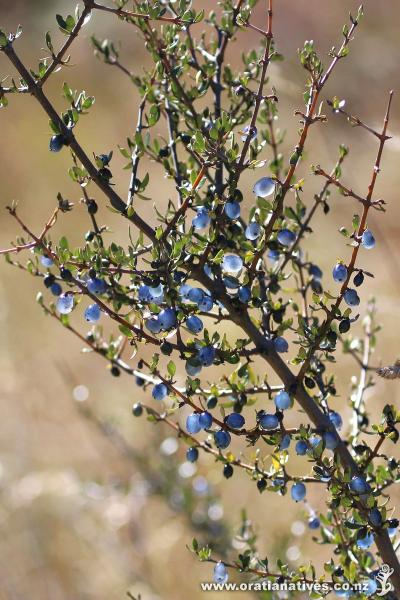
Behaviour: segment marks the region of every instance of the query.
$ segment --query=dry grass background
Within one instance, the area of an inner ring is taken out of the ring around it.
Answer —
[[[100,358],[80,354],[80,344],[50,319],[44,317],[34,300],[41,283],[0,262],[0,400],[2,425],[0,432],[0,600],[116,600],[124,597],[127,589],[142,592],[143,600],[201,598],[198,581],[210,579],[210,567],[196,562],[184,547],[194,535],[185,518],[148,491],[137,464],[119,453],[99,431],[79,414],[71,392],[78,383],[89,387],[89,404],[103,418],[117,424],[136,451],[150,451],[157,465],[160,431],[130,417],[130,406],[141,394],[128,377],[112,379]],[[76,202],[79,194],[65,173],[70,161],[67,152],[49,156],[47,119],[29,96],[10,97],[10,107],[0,112],[1,150],[0,173],[0,247],[5,247],[18,232],[4,208],[14,198],[20,202],[20,213],[38,230],[52,209],[58,191]],[[137,95],[127,79],[94,58],[89,43],[90,32],[122,42],[121,60],[133,71],[140,72],[147,60],[141,41],[133,28],[98,14],[72,49],[72,62],[80,66],[54,75],[47,91],[61,111],[60,84],[65,80],[76,89],[83,87],[97,98],[91,116],[79,123],[79,136],[87,151],[104,152],[124,143],[136,120]],[[393,1],[379,2],[365,1],[366,16],[351,47],[350,57],[340,64],[325,94],[346,97],[348,108],[374,126],[381,122],[389,88],[398,89],[398,72],[400,6]],[[298,125],[292,109],[300,106],[304,74],[297,64],[296,50],[307,39],[312,38],[324,54],[338,39],[349,10],[355,11],[358,3],[341,0],[335,2],[276,0],[274,29],[278,48],[287,58],[271,69],[271,79],[280,94],[281,128],[288,128],[287,150],[294,144]],[[400,147],[399,128],[399,97],[395,97],[391,127],[393,138],[387,145],[376,195],[388,201],[387,213],[373,215],[370,225],[377,235],[377,249],[368,255],[368,267],[376,276],[362,289],[364,302],[371,293],[379,298],[379,320],[384,326],[374,363],[391,361],[398,356],[399,230],[398,168]],[[224,512],[232,522],[238,520],[240,508],[248,502],[259,528],[261,548],[265,554],[290,545],[298,545],[305,559],[322,555],[320,548],[290,533],[291,522],[304,516],[289,498],[279,499],[272,495],[259,496],[241,473],[221,487],[221,469],[201,460],[199,474],[209,467],[212,486],[221,493]],[[363,191],[367,187],[376,150],[374,138],[336,118],[312,129],[308,155],[303,167],[309,201],[318,182],[307,173],[311,161],[329,169],[335,159],[339,142],[349,143],[352,151],[345,167],[345,181]],[[0,1],[1,27],[12,30],[21,22],[25,32],[18,44],[19,53],[32,67],[42,51],[44,30],[56,31],[54,13],[71,11],[75,3],[66,0],[31,2],[21,0],[12,4]],[[347,254],[337,228],[348,223],[355,209],[351,202],[334,193],[330,217],[318,219],[317,232],[307,246],[327,272],[336,258]],[[87,228],[85,211],[78,207],[58,224],[54,237],[66,232],[77,243]],[[398,386],[380,382],[370,395],[373,406],[378,410],[386,402],[398,402]],[[342,395],[336,406],[345,405],[353,365],[345,363],[338,374],[338,387]],[[126,240],[126,225],[102,209],[102,218],[111,224],[118,239]],[[162,207],[171,187],[159,180],[152,186],[153,200]],[[118,191],[125,192],[129,174],[117,168],[121,163],[116,154],[113,169]],[[237,46],[247,49],[259,43],[252,32],[240,33]],[[310,490],[310,504],[324,506],[318,490]],[[140,212],[152,220],[152,203],[142,206]],[[0,74],[9,74],[9,64],[0,56]],[[258,25],[262,26],[260,1],[257,13]],[[200,5],[216,6],[212,1]]]

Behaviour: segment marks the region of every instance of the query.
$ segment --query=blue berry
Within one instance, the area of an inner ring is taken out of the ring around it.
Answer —
[[[397,532],[397,527],[389,527],[387,531],[388,531],[389,536],[392,537],[396,536]]]
[[[238,219],[240,216],[240,205],[237,201],[233,201],[231,202],[227,202],[224,207],[224,211],[228,218],[232,219],[233,220]]]
[[[245,233],[245,237],[249,240],[256,240],[260,235],[261,230],[260,225],[256,222],[251,222],[246,228]]]
[[[223,584],[227,582],[229,577],[228,573],[224,564],[220,561],[215,565],[214,570],[213,581],[218,584]]]
[[[374,248],[376,243],[374,237],[372,233],[369,229],[367,229],[363,232],[362,236],[361,241],[363,247],[367,249],[372,249]]]
[[[202,311],[204,312],[208,312],[212,310],[213,306],[213,302],[212,297],[205,293],[202,299],[198,304],[198,308]]]
[[[199,413],[192,413],[187,417],[186,422],[186,428],[189,434],[195,434],[199,432],[202,428],[200,422],[200,417]]]
[[[337,263],[333,269],[332,273],[334,281],[340,283],[345,282],[348,276],[348,272],[347,268],[344,264],[340,263]]]
[[[264,414],[266,413],[262,414],[259,420],[260,425],[262,429],[269,430],[275,429],[279,426],[279,421],[276,415],[272,414]]]
[[[84,315],[86,321],[93,323],[93,322],[97,322],[100,318],[101,314],[101,310],[97,304],[90,304],[86,309]]]
[[[158,315],[158,320],[163,330],[167,330],[176,327],[177,323],[176,313],[174,309],[169,307],[161,311]]]
[[[155,400],[160,401],[162,401],[168,394],[168,390],[167,386],[163,383],[159,383],[154,385],[152,392],[152,396]]]
[[[186,457],[188,461],[193,463],[197,461],[199,456],[199,452],[197,448],[193,447],[191,447],[187,450],[186,455]]]
[[[323,275],[322,271],[317,265],[311,264],[309,268],[309,272],[311,276],[318,280],[322,279]]]
[[[267,257],[273,262],[277,262],[279,259],[280,255],[279,251],[275,250],[269,250],[267,254]]]
[[[139,301],[146,302],[150,302],[151,299],[150,290],[149,286],[145,285],[141,285],[138,289],[138,297]]]
[[[198,375],[201,371],[203,367],[199,364],[195,364],[188,362],[186,362],[185,367],[186,372],[189,376],[194,377]]]
[[[145,379],[138,375],[135,378],[135,382],[137,386],[142,387],[144,385],[145,381]]]
[[[376,527],[380,527],[382,525],[383,519],[382,520],[382,515],[378,508],[374,507],[370,512],[369,515],[369,519],[372,525]]]
[[[298,440],[295,447],[296,454],[302,456],[306,454],[308,449],[308,447],[307,443],[303,440]]]
[[[282,390],[278,392],[278,393],[275,397],[275,403],[276,407],[280,410],[285,410],[291,407],[291,400],[289,395],[286,391]]]
[[[356,543],[359,548],[363,549],[367,549],[372,545],[374,541],[374,537],[373,535],[369,533],[364,538],[358,539]]]
[[[161,329],[161,324],[158,319],[158,317],[154,317],[150,318],[145,321],[145,325],[146,327],[150,332],[155,334],[160,333]]]
[[[62,288],[61,286],[57,281],[50,286],[50,290],[53,295],[56,296],[60,296],[62,293]]]
[[[277,239],[279,243],[283,245],[288,247],[290,246],[295,242],[296,238],[296,234],[288,229],[283,229],[278,232]]]
[[[162,284],[157,285],[159,286],[153,287],[149,287],[150,301],[155,302],[158,298],[162,299],[164,295],[164,289]]]
[[[329,431],[328,431],[323,434],[323,438],[325,443],[326,448],[333,450],[337,447],[339,443],[339,439],[337,434]]]
[[[199,207],[197,210],[197,215],[193,218],[192,222],[192,226],[197,230],[201,230],[205,228],[209,225],[210,221],[210,216],[209,218],[208,210],[203,207]]]
[[[275,187],[275,181],[268,177],[263,177],[256,182],[253,188],[253,192],[256,196],[264,198],[274,193]]]
[[[344,299],[345,303],[349,306],[358,306],[360,303],[360,299],[355,289],[348,288],[344,293]]]
[[[132,412],[133,416],[138,417],[139,417],[142,415],[143,411],[143,407],[142,407],[141,403],[135,403],[132,408]]]
[[[366,494],[370,492],[370,487],[369,485],[363,477],[359,476],[353,476],[353,477],[350,483],[350,489],[354,492],[360,495]]]
[[[228,254],[224,256],[222,263],[222,267],[224,271],[236,273],[240,272],[243,266],[243,261],[241,257],[237,255],[233,254]]]
[[[43,255],[40,257],[40,261],[41,263],[44,267],[49,268],[52,266],[53,266],[54,262],[51,258],[45,255]]]
[[[224,449],[228,447],[231,441],[231,437],[228,431],[220,430],[214,433],[214,440],[217,447],[221,449]]]
[[[57,301],[57,310],[58,310],[60,314],[69,314],[73,309],[74,304],[74,300],[73,295],[69,294],[64,294],[60,295]]]
[[[97,278],[92,278],[88,279],[87,283],[87,287],[90,293],[95,294],[102,294],[106,291],[107,287],[107,286],[106,282],[102,279],[95,277]]]
[[[320,526],[320,522],[319,518],[315,517],[311,517],[308,522],[308,525],[310,529],[314,530],[319,528]]]
[[[283,337],[279,336],[273,340],[273,342],[275,350],[279,353],[285,353],[288,351],[289,347],[288,343]]]
[[[65,144],[65,140],[63,136],[64,135],[59,134],[51,137],[49,144],[49,147],[50,151],[55,152],[59,152]]]
[[[198,352],[198,358],[202,365],[207,367],[212,365],[215,359],[216,351],[214,350],[216,349],[211,346],[207,346],[200,348]]]
[[[309,442],[312,448],[314,448],[318,446],[321,442],[321,437],[317,436],[318,435],[314,435],[309,438]]]
[[[186,322],[186,326],[192,333],[196,334],[202,331],[203,327],[203,323],[201,319],[194,315],[192,315],[187,318]]]
[[[240,301],[244,304],[247,304],[251,298],[251,289],[247,286],[241,286],[238,291],[238,297]]]
[[[199,416],[199,422],[202,429],[209,429],[211,426],[213,421],[212,416],[208,411],[203,411]]]
[[[193,287],[188,284],[182,284],[179,289],[179,293],[180,297],[184,300],[188,300],[189,298],[189,294]]]
[[[238,279],[237,278],[230,275],[225,275],[223,278],[223,282],[226,288],[229,289],[237,289],[240,287],[240,283]]]
[[[239,413],[231,413],[231,414],[227,416],[225,422],[226,420],[227,425],[233,429],[240,429],[244,426],[245,422],[245,420],[243,416]]]
[[[203,290],[200,288],[190,288],[192,289],[188,290],[187,297],[190,301],[197,304],[203,300],[205,294]]]
[[[291,439],[291,438],[289,434],[285,434],[282,439],[279,446],[280,451],[282,451],[288,449],[290,445]]]
[[[378,585],[375,579],[370,578],[366,580],[365,579],[362,583],[363,585],[362,590],[363,588],[363,593],[367,596],[372,596],[377,591],[378,587]]]
[[[343,424],[343,421],[341,415],[335,411],[330,411],[328,416],[331,422],[337,430],[340,430]]]
[[[304,500],[306,496],[306,486],[301,482],[297,482],[292,486],[291,491],[291,498],[297,502]]]

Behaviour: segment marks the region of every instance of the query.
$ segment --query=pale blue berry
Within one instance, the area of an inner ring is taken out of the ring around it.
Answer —
[[[199,309],[204,312],[208,312],[212,310],[213,306],[213,301],[211,297],[211,296],[206,293],[198,304]]]
[[[347,280],[348,275],[348,271],[346,266],[342,263],[337,263],[333,269],[332,273],[334,281],[341,283]]]
[[[277,416],[273,414],[264,414],[266,413],[262,414],[259,420],[259,423],[262,429],[269,430],[275,429],[279,426],[279,421]]]
[[[292,486],[291,491],[291,498],[297,502],[304,500],[306,496],[306,486],[301,482],[297,482]]]
[[[158,320],[162,329],[167,330],[176,327],[177,323],[176,313],[173,308],[168,307],[160,312],[158,315]]]
[[[189,434],[195,434],[199,432],[202,428],[200,422],[200,417],[199,413],[192,413],[187,417],[186,422],[186,428]]]
[[[87,287],[90,293],[95,294],[95,295],[102,294],[106,291],[107,287],[107,286],[106,282],[102,279],[95,277],[97,278],[92,278],[88,279],[87,283]]]
[[[197,215],[193,218],[192,222],[192,226],[197,230],[201,230],[206,228],[209,224],[210,223],[210,219],[208,211],[205,207],[199,207],[197,210]]]
[[[363,477],[359,476],[353,476],[353,477],[350,483],[350,489],[354,492],[360,495],[366,494],[371,491],[370,490],[370,486],[369,485]]]
[[[251,289],[247,286],[241,286],[238,291],[238,297],[241,303],[247,304],[251,298]]]
[[[47,268],[50,268],[54,263],[53,259],[46,255],[43,255],[40,257],[40,261],[43,266]]]
[[[240,272],[243,266],[243,261],[241,257],[237,255],[233,254],[227,254],[223,256],[222,266],[223,270],[227,272],[231,272],[236,273]]]
[[[348,288],[344,293],[344,300],[347,305],[352,307],[357,306],[360,304],[360,299],[355,289]]]
[[[92,323],[97,322],[100,318],[101,314],[101,310],[97,304],[90,304],[86,309],[84,314],[85,320]]]
[[[239,203],[235,201],[230,201],[232,202],[227,202],[224,207],[224,211],[227,217],[233,220],[239,219],[240,215],[240,205]]]
[[[62,289],[61,285],[57,282],[54,282],[50,287],[50,289],[51,293],[55,296],[60,296],[62,293]]]
[[[53,152],[60,152],[65,143],[65,139],[64,139],[63,135],[59,134],[51,137],[49,144],[49,150]]]
[[[285,228],[279,231],[277,237],[278,242],[283,245],[287,247],[291,246],[295,241],[296,239],[296,234],[290,230]]]
[[[202,429],[209,429],[211,426],[213,421],[212,416],[208,411],[205,411],[199,414],[199,422]]]
[[[315,517],[311,517],[308,522],[308,525],[311,530],[315,530],[319,528],[320,526],[320,522],[319,518]]]
[[[362,236],[361,241],[363,247],[367,249],[372,249],[374,248],[376,244],[375,239],[372,233],[369,229],[367,229],[363,232]]]
[[[213,581],[218,584],[223,584],[227,582],[229,577],[227,570],[224,564],[220,561],[215,565],[214,570]]]
[[[335,411],[330,411],[328,416],[331,422],[337,430],[340,430],[343,424],[343,421],[341,415]]]
[[[167,386],[163,383],[159,383],[154,385],[152,392],[152,396],[155,400],[160,401],[162,401],[168,394],[168,390]]]
[[[263,177],[256,182],[253,188],[253,193],[257,196],[263,198],[269,196],[274,193],[275,189],[275,181],[268,177]]]
[[[202,331],[203,327],[203,323],[201,319],[195,315],[192,315],[187,318],[186,322],[186,326],[192,333],[196,334]]]
[[[186,455],[186,457],[188,461],[193,463],[197,461],[199,456],[199,452],[197,448],[193,447],[191,447],[187,450]]]
[[[374,536],[370,533],[368,533],[364,538],[358,539],[356,543],[359,548],[363,549],[367,549],[373,544],[374,540]]]
[[[251,222],[246,228],[245,232],[245,236],[247,239],[252,241],[257,239],[260,235],[261,229],[260,225],[256,222]]]
[[[245,422],[245,420],[243,416],[239,413],[231,413],[231,414],[227,416],[225,420],[228,426],[232,428],[233,429],[240,429],[244,426]]]
[[[323,434],[323,438],[325,443],[326,448],[333,450],[337,447],[339,443],[339,439],[337,434],[329,431]]]
[[[280,410],[285,410],[291,407],[291,400],[289,394],[284,390],[282,390],[278,392],[278,393],[275,397],[275,403],[276,407]]]
[[[224,449],[228,447],[231,441],[231,437],[228,431],[220,430],[214,433],[214,440],[217,447],[221,449]]]
[[[73,309],[74,304],[74,300],[73,295],[69,294],[63,294],[58,297],[57,304],[57,309],[60,314],[69,314]]]
[[[296,454],[302,456],[306,454],[308,449],[308,447],[307,443],[303,440],[298,440],[295,447]]]
[[[212,365],[215,359],[216,353],[215,348],[211,346],[206,346],[200,348],[197,355],[199,360],[202,364],[202,365],[207,367]]]
[[[145,325],[146,327],[150,332],[155,334],[160,333],[161,329],[162,329],[161,324],[157,317],[154,317],[150,318],[145,321]]]
[[[186,362],[185,367],[186,373],[191,377],[196,377],[201,372],[202,368],[203,367],[199,364],[195,364],[188,362]]]
[[[283,337],[279,336],[273,340],[274,347],[277,353],[285,353],[288,351],[289,347],[288,343]]]
[[[380,527],[382,524],[383,520],[382,515],[379,509],[375,507],[370,511],[369,515],[369,519],[372,525],[376,527]]]

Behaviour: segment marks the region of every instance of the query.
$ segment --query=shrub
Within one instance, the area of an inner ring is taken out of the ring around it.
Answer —
[[[350,347],[348,334],[358,317],[359,289],[370,273],[358,266],[358,258],[373,248],[376,242],[367,222],[371,211],[384,211],[384,202],[373,198],[385,143],[392,97],[390,93],[382,129],[377,131],[345,110],[345,103],[336,97],[327,102],[335,118],[345,117],[377,143],[377,156],[366,193],[357,192],[341,183],[342,166],[349,149],[340,145],[337,162],[330,170],[311,164],[312,172],[321,179],[321,189],[310,204],[300,172],[305,164],[304,151],[310,130],[328,119],[322,111],[323,91],[334,70],[347,55],[362,16],[362,7],[343,29],[341,44],[331,50],[325,67],[312,41],[305,42],[298,55],[306,76],[303,108],[295,111],[301,122],[296,147],[288,154],[283,133],[277,129],[278,95],[268,77],[271,62],[282,60],[273,35],[272,0],[268,4],[265,27],[255,26],[252,15],[257,0],[225,0],[206,17],[199,2],[135,2],[135,13],[127,9],[127,0],[121,0],[112,8],[85,0],[82,11],[65,17],[57,15],[57,24],[66,37],[64,45],[56,51],[50,33],[45,34],[49,58],[41,60],[36,70],[28,69],[18,55],[17,34],[0,33],[0,48],[19,74],[19,80],[0,88],[1,105],[5,107],[11,94],[26,93],[39,103],[50,121],[50,151],[71,154],[70,176],[80,189],[91,226],[81,247],[73,248],[65,237],[54,243],[50,237],[54,222],[70,210],[80,210],[59,194],[57,207],[38,235],[20,218],[15,204],[8,208],[25,235],[4,252],[7,260],[42,278],[47,291],[37,297],[42,308],[109,362],[112,374],[129,373],[150,397],[147,405],[134,405],[133,414],[170,427],[188,447],[188,461],[201,460],[201,452],[213,455],[228,479],[243,469],[258,492],[289,493],[296,503],[305,500],[308,486],[318,486],[326,493],[327,512],[318,516],[310,508],[310,525],[319,543],[332,545],[332,558],[325,566],[326,576],[317,576],[312,565],[292,568],[280,561],[275,569],[259,556],[253,543],[238,557],[221,562],[211,549],[193,542],[193,551],[202,560],[215,562],[214,581],[225,583],[230,569],[247,572],[273,583],[320,582],[328,587],[311,592],[313,598],[325,597],[335,583],[367,583],[361,598],[375,593],[379,580],[379,563],[388,565],[395,589],[400,594],[400,566],[390,538],[399,524],[392,516],[388,489],[398,478],[398,462],[380,451],[384,441],[398,442],[398,413],[392,405],[385,406],[380,424],[371,426],[363,391],[371,385],[368,362],[377,331],[374,304],[368,304],[365,326],[364,359]],[[133,76],[121,61],[120,52],[111,41],[92,38],[95,53],[105,63],[120,69],[140,92],[136,131],[128,133],[127,147],[119,149],[131,173],[126,202],[113,185],[113,150],[95,152],[93,161],[78,140],[79,120],[93,108],[94,98],[63,83],[63,94],[68,108],[60,116],[45,90],[48,79],[68,62],[67,52],[89,19],[101,11],[140,31],[153,67]],[[333,274],[324,278],[316,260],[307,259],[301,245],[312,233],[311,222],[319,212],[329,216],[332,189],[347,197],[357,211],[351,223],[341,228],[345,243],[334,250],[343,256],[337,263],[332,259]],[[352,398],[353,418],[349,425],[332,406],[337,395],[331,363],[343,360],[343,354],[352,354],[361,366],[361,376]],[[140,215],[149,182],[145,164],[150,160],[158,165],[160,174],[174,182],[176,196],[162,213],[155,200],[152,223]],[[241,70],[228,63],[227,52],[244,29],[252,30],[261,46],[243,54]],[[126,245],[118,245],[99,222],[104,212],[104,198],[126,224]],[[304,476],[292,475],[286,464],[293,451],[303,458]],[[120,337],[104,338],[96,322],[113,321]],[[296,428],[285,425],[293,406],[302,408]],[[14,255],[26,249],[32,254],[25,266],[14,260]],[[127,340],[137,359],[123,360],[120,354]],[[245,444],[257,447],[257,459],[242,458]],[[144,344],[155,350],[149,362],[139,352]],[[383,376],[397,377],[397,365],[382,370]],[[235,326],[223,335],[218,324],[226,322]],[[242,181],[246,172],[252,173],[252,187]],[[369,549],[374,540],[380,563]],[[159,129],[167,133],[167,141],[160,143]],[[85,320],[93,327],[84,335]]]

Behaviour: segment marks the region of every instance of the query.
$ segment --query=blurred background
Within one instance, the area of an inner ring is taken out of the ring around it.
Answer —
[[[214,539],[222,550],[233,538],[242,507],[248,504],[258,533],[261,555],[281,556],[293,564],[314,560],[319,567],[328,552],[312,543],[309,532],[303,536],[307,513],[287,497],[259,493],[242,472],[223,482],[221,466],[203,456],[195,468],[184,462],[185,448],[178,447],[168,431],[131,417],[131,404],[141,398],[141,391],[127,375],[114,379],[100,357],[81,353],[81,343],[44,314],[34,300],[42,282],[0,261],[0,402],[2,421],[0,432],[0,600],[115,600],[126,597],[127,589],[146,600],[200,598],[199,582],[211,580],[211,565],[198,563],[185,547],[195,535],[202,541]],[[113,172],[117,190],[125,197],[129,176],[116,145],[124,146],[136,123],[137,93],[127,77],[95,58],[89,41],[92,33],[121,43],[121,61],[130,71],[140,73],[149,62],[136,29],[97,12],[72,48],[71,68],[54,74],[46,88],[58,111],[66,107],[60,91],[64,81],[97,97],[90,115],[79,122],[79,139],[89,154],[114,151]],[[71,164],[68,152],[48,155],[49,130],[46,115],[28,95],[11,96],[9,107],[0,111],[1,150],[0,173],[0,248],[5,248],[21,233],[4,208],[13,200],[18,200],[20,215],[38,232],[56,204],[57,192],[78,204],[80,192],[65,173]],[[346,109],[379,129],[390,89],[398,90],[400,4],[365,0],[365,17],[351,46],[350,56],[339,64],[323,96],[346,98]],[[389,132],[394,138],[387,144],[375,196],[387,200],[387,213],[372,213],[369,225],[376,235],[377,248],[366,257],[363,253],[360,264],[376,274],[362,288],[363,307],[372,294],[379,299],[378,321],[384,326],[372,364],[391,363],[398,357],[398,333],[400,204],[398,194],[400,98],[395,95]],[[355,13],[358,3],[347,0],[322,3],[318,0],[275,1],[274,32],[278,50],[285,55],[285,62],[272,65],[270,83],[275,85],[280,99],[280,128],[288,130],[284,148],[287,154],[296,142],[298,123],[293,110],[301,107],[305,73],[298,65],[296,50],[310,38],[323,56],[339,40],[350,9]],[[361,129],[353,128],[341,117],[329,115],[329,123],[312,127],[306,158],[300,170],[306,181],[304,199],[310,201],[322,183],[308,173],[311,162],[330,170],[336,159],[339,142],[351,145],[343,180],[362,194],[367,190],[377,149],[376,140]],[[72,12],[76,4],[66,0],[0,2],[0,26],[12,32],[20,22],[25,32],[18,42],[18,53],[32,69],[44,54],[44,32],[51,30],[58,45],[64,41],[55,24],[55,14]],[[329,218],[318,215],[314,225],[317,233],[306,243],[311,257],[325,269],[327,282],[333,262],[350,254],[337,228],[348,225],[356,208],[350,200],[333,193]],[[88,225],[86,211],[79,205],[57,223],[52,238],[66,234],[73,244],[81,244]],[[157,178],[157,166],[145,165],[157,180],[150,189],[153,201],[140,204],[140,213],[153,222],[153,202],[162,207],[172,193],[170,184]],[[398,385],[381,381],[366,394],[375,410],[398,400]],[[355,364],[346,359],[337,375],[339,396],[336,409],[346,406]],[[104,198],[96,196],[102,206],[99,223],[108,222],[119,242],[127,242],[127,225],[106,210]],[[255,32],[241,32],[230,58],[236,65],[240,51],[260,44]],[[309,502],[316,509],[325,506],[320,490],[309,489]],[[252,21],[260,27],[265,25],[261,1]],[[251,177],[242,181],[248,208],[251,202]],[[4,57],[0,56],[0,76],[13,74]],[[215,8],[215,2],[194,2],[195,8]]]

